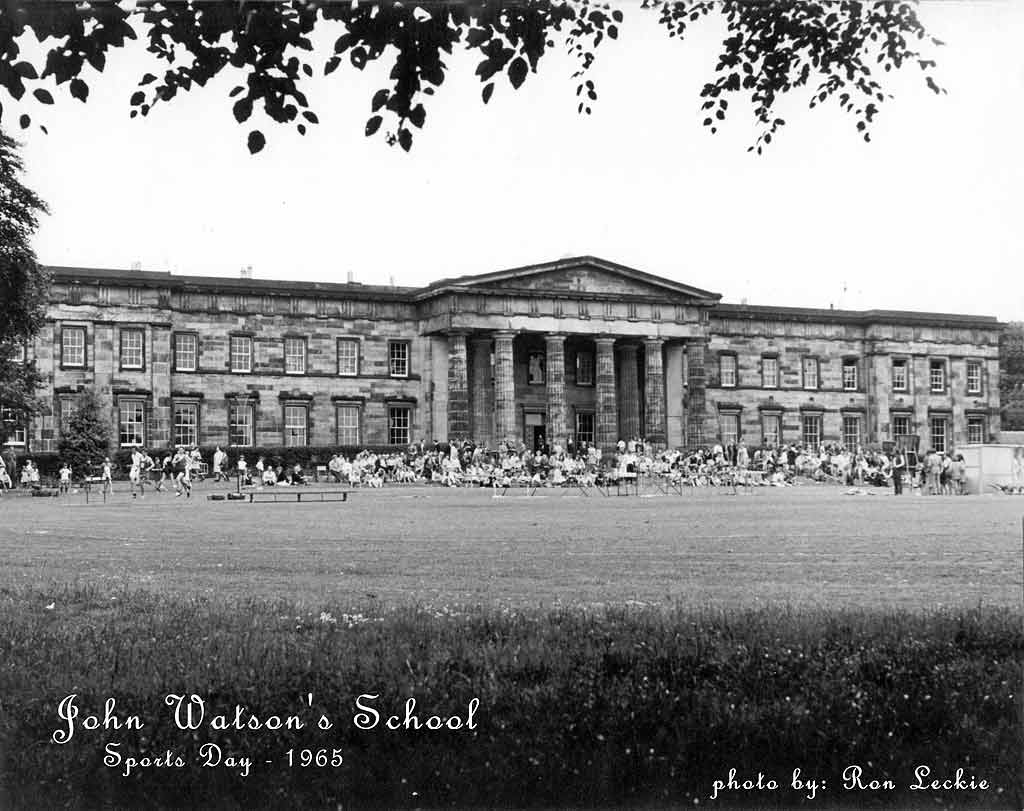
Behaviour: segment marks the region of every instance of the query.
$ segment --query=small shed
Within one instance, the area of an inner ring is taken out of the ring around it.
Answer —
[[[963,455],[966,465],[967,492],[973,494],[996,492],[992,486],[1004,486],[1012,484],[1012,460],[1020,445],[1002,443],[959,446],[957,450]]]

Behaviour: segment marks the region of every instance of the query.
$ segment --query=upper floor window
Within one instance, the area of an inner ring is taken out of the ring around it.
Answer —
[[[802,363],[803,377],[803,388],[813,390],[818,388],[819,384],[819,362],[817,358],[812,358],[808,357],[803,359]]]
[[[84,367],[86,355],[85,350],[85,342],[86,332],[84,327],[74,327],[64,326],[61,332],[61,364],[66,367]]]
[[[407,377],[409,374],[409,346],[408,342],[400,341],[390,341],[388,346],[389,358],[389,373],[391,377]]]
[[[764,357],[762,360],[762,386],[765,388],[778,388],[778,357]]]
[[[856,360],[850,359],[843,361],[842,372],[842,385],[844,391],[857,391],[859,386],[858,375],[858,365]]]
[[[248,336],[231,336],[229,342],[230,364],[230,370],[233,372],[247,373],[252,371],[252,337]]]
[[[892,363],[892,389],[895,391],[904,392],[908,390],[908,362],[904,359],[895,359]]]
[[[285,371],[288,374],[305,374],[306,370],[306,339],[299,337],[290,337],[285,338],[284,347]]]
[[[342,376],[354,376],[358,375],[359,358],[359,341],[356,339],[338,339],[337,345],[338,365],[338,374]]]
[[[969,394],[982,394],[982,367],[980,361],[967,361],[967,372],[966,376],[967,390]]]
[[[594,353],[587,351],[583,351],[576,354],[576,384],[580,386],[590,386],[594,385],[594,376],[595,370]]]
[[[142,369],[144,364],[144,332],[140,329],[122,329],[120,333],[120,359],[121,369]]]
[[[930,373],[929,377],[930,383],[930,391],[935,393],[944,392],[946,387],[946,367],[944,361],[936,361],[934,360],[930,362]]]
[[[196,371],[198,356],[198,339],[196,334],[190,333],[177,333],[174,337],[174,366],[176,371]]]
[[[728,354],[724,354],[719,357],[720,367],[720,385],[724,387],[735,387],[737,383],[737,359],[735,355]]]

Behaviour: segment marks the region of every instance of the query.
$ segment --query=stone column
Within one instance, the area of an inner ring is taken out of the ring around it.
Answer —
[[[644,341],[645,355],[645,407],[644,436],[648,443],[660,448],[666,445],[665,408],[666,397],[662,350],[663,340],[659,338],[649,338]]]
[[[567,412],[565,386],[565,357],[564,353],[565,335],[549,334],[546,338],[547,439],[549,446],[560,445],[564,450],[568,438],[567,427]]]
[[[596,390],[597,410],[596,443],[604,453],[613,452],[619,438],[618,429],[618,412],[616,398],[616,382],[614,350],[614,337],[599,337],[595,339],[596,349]]]
[[[162,448],[169,446],[173,439],[173,422],[171,388],[171,374],[172,336],[170,324],[158,324],[148,329],[146,347],[149,354],[148,360],[152,395],[152,408],[146,441],[150,446]]]
[[[513,347],[515,332],[499,332],[494,334],[494,349],[495,355],[494,376],[495,438],[499,445],[507,440],[518,441],[516,426],[514,368]]]
[[[706,343],[705,338],[689,339],[686,344],[688,376],[687,441],[688,446],[692,448],[703,445],[705,441],[704,432],[705,410],[705,388],[706,384],[704,360]]]
[[[619,347],[620,372],[619,385],[619,405],[620,437],[628,440],[641,435],[639,379],[638,377],[637,352],[638,347],[634,344],[625,344]]]
[[[467,372],[467,352],[466,335],[462,333],[450,333],[448,337],[448,386],[447,425],[449,441],[462,441],[469,437],[469,399]]]
[[[488,447],[494,447],[494,387],[492,379],[491,360],[492,339],[488,336],[475,336],[470,342],[472,350],[471,373],[472,391],[471,395],[472,417],[472,439],[478,444]]]

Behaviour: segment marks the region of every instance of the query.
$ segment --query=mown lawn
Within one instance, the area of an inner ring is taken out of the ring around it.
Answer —
[[[1021,807],[1021,506],[1012,498],[923,499],[841,495],[835,490],[762,491],[740,498],[699,492],[682,498],[491,498],[487,492],[414,489],[357,494],[347,505],[246,505],[157,497],[98,506],[9,498],[0,503],[0,808],[696,807]],[[170,693],[202,695],[211,713],[296,714],[308,723],[303,731],[178,729],[162,697]],[[373,707],[404,717],[404,701],[415,697],[422,715],[466,715],[470,700],[479,699],[474,730],[361,730],[353,723],[359,694],[377,694]],[[60,700],[74,692],[84,718],[114,696],[119,713],[141,715],[143,730],[83,729],[65,746],[53,742]],[[988,789],[910,791],[920,765],[942,780],[961,769]],[[776,790],[712,792],[734,767],[742,780],[777,779]],[[217,743],[224,757],[251,758],[249,769],[202,766],[201,744]],[[864,782],[893,780],[894,790],[844,790],[843,770],[860,765]],[[161,757],[169,750],[184,766],[140,768],[123,777],[124,758]],[[341,766],[300,765],[305,748],[341,756]],[[813,800],[789,787],[795,769],[820,784]],[[104,765],[106,744],[119,743],[120,764]],[[314,727],[322,713],[335,723],[327,732]]]

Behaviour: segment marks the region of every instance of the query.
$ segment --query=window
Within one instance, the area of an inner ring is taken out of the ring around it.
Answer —
[[[63,327],[61,332],[62,340],[61,362],[64,367],[85,367],[85,339],[86,333],[84,327]]]
[[[409,346],[408,342],[392,341],[389,344],[389,373],[391,377],[407,377],[409,373]],[[401,443],[391,443],[394,444],[403,444]]]
[[[803,378],[803,388],[814,390],[818,388],[819,372],[819,363],[817,358],[804,358],[802,362]]]
[[[944,453],[946,448],[947,421],[946,417],[932,417],[930,421],[931,429],[931,445],[938,453]]]
[[[144,364],[144,332],[139,329],[122,329],[120,333],[120,363],[121,369],[142,369]]]
[[[821,415],[804,415],[802,418],[802,440],[805,445],[812,446],[820,445],[822,432],[822,419]]]
[[[735,355],[724,354],[719,357],[720,369],[720,385],[723,387],[735,387],[737,383],[737,359]]]
[[[253,446],[254,407],[247,403],[232,403],[229,407],[229,445],[238,446]]]
[[[197,370],[198,350],[198,342],[197,335],[189,333],[177,333],[174,337],[174,371],[185,372]]]
[[[122,399],[119,403],[119,443],[121,447],[135,447],[144,445],[144,434],[145,412],[144,404],[142,400]]]
[[[338,374],[342,376],[354,376],[358,375],[359,354],[359,341],[355,339],[339,339],[337,343],[338,369]]]
[[[4,445],[23,446],[27,443],[27,431],[24,414],[20,411],[9,407],[0,407],[0,423],[2,423],[3,432],[6,436]]]
[[[907,361],[902,359],[892,361],[892,389],[895,391],[900,391],[904,392],[908,390],[908,377],[907,372],[908,366]]]
[[[356,405],[339,405],[336,412],[337,430],[336,442],[340,445],[361,445],[360,432],[360,408]]]
[[[905,415],[894,415],[892,419],[892,437],[898,444],[905,438],[911,436],[911,421],[909,416]]]
[[[842,368],[842,385],[844,391],[858,391],[858,365],[856,360],[844,360]]]
[[[388,410],[388,442],[392,445],[408,445],[410,440],[411,409],[407,406],[390,406]]]
[[[985,418],[981,416],[969,416],[967,419],[967,436],[969,444],[982,444],[985,440]]]
[[[982,392],[982,370],[981,363],[977,361],[967,361],[967,373],[966,377],[967,389],[967,393],[980,395]]]
[[[844,415],[842,420],[843,443],[849,451],[855,449],[861,444],[861,418],[856,415]]]
[[[765,388],[771,388],[773,389],[778,387],[778,357],[764,357],[762,360],[762,386]]]
[[[763,424],[763,444],[767,447],[776,447],[780,444],[781,424],[781,416],[777,414],[764,414],[762,418]]]
[[[198,428],[198,403],[180,403],[176,402],[173,409],[174,431],[174,445],[199,445]]]
[[[721,438],[723,445],[737,444],[739,436],[739,414],[735,413],[724,413],[720,415],[720,424]]]
[[[578,447],[584,443],[591,445],[595,442],[595,414],[591,412],[576,412],[576,442]]]
[[[308,408],[304,405],[286,405],[284,409],[284,443],[286,447],[298,447],[307,445],[308,421]]]
[[[284,347],[285,374],[305,374],[306,370],[306,340],[303,338],[285,338]]]
[[[76,407],[76,398],[71,395],[63,395],[58,398],[59,418],[60,431],[63,436],[69,434],[70,422]]]
[[[583,351],[576,354],[576,384],[579,386],[594,386],[595,362],[594,353],[587,351]]]
[[[930,361],[930,373],[929,377],[930,383],[930,391],[934,393],[940,393],[945,391],[946,385],[946,369],[944,361]]]
[[[229,341],[230,361],[230,368],[232,372],[241,373],[247,373],[252,371],[252,338],[249,336],[231,336]]]

